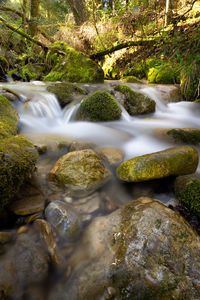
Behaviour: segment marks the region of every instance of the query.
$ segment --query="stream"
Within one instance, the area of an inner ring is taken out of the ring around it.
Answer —
[[[124,160],[137,156],[163,150],[178,145],[166,140],[159,135],[159,129],[170,128],[200,128],[200,104],[182,101],[176,93],[177,89],[175,86],[136,84],[131,83],[127,84],[135,90],[147,95],[156,102],[156,112],[151,114],[131,117],[121,105],[122,115],[121,120],[109,122],[98,122],[94,123],[75,120],[75,115],[80,103],[80,98],[75,100],[62,109],[58,101],[55,96],[47,91],[47,84],[42,82],[35,81],[30,83],[1,83],[0,87],[6,87],[20,94],[20,101],[14,101],[14,105],[20,117],[19,132],[26,136],[36,145],[40,148],[45,147],[46,151],[40,155],[37,165],[37,169],[34,181],[40,188],[45,196],[47,203],[54,201],[62,201],[73,207],[72,212],[72,219],[74,218],[73,213],[73,209],[78,210],[81,215],[81,220],[83,224],[77,238],[73,241],[69,240],[66,247],[61,246],[61,255],[70,258],[73,252],[74,247],[77,247],[80,237],[90,222],[98,216],[107,215],[132,200],[142,196],[148,196],[159,200],[169,207],[176,207],[178,204],[173,193],[173,183],[170,178],[138,183],[124,183],[119,181],[115,176],[115,167],[112,167],[113,179],[91,195],[84,197],[76,197],[71,194],[69,190],[58,187],[48,181],[48,174],[59,157],[67,153],[69,145],[73,142],[88,143],[93,143],[98,150],[104,147],[114,147],[120,149],[124,156]],[[89,94],[97,90],[106,90],[113,93],[113,86],[119,82],[107,82],[103,84],[82,84],[81,87],[85,89]],[[55,274],[49,279],[47,286],[51,285],[52,279],[59,278],[60,274]],[[115,91],[115,97],[119,100],[120,95]],[[19,218],[19,224],[25,220]],[[200,152],[200,147],[195,146]],[[66,242],[62,240],[61,245]],[[30,299],[40,299],[36,297]],[[200,171],[199,165],[197,172]],[[81,260],[80,256],[77,260]]]

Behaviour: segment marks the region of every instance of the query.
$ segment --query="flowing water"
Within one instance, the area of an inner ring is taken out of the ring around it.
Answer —
[[[167,205],[176,205],[176,201],[172,192],[173,180],[166,179],[134,184],[121,182],[115,178],[115,170],[113,170],[114,179],[107,184],[99,191],[85,198],[79,199],[74,199],[68,191],[57,187],[48,182],[48,173],[58,158],[67,152],[68,145],[73,141],[77,141],[94,143],[99,148],[107,146],[111,146],[119,148],[124,152],[125,159],[166,149],[175,145],[171,142],[167,141],[159,135],[159,129],[166,128],[199,128],[200,108],[199,104],[181,101],[174,102],[174,86],[149,86],[142,84],[129,84],[129,86],[147,95],[156,101],[156,112],[152,114],[134,117],[131,117],[122,107],[122,117],[119,121],[93,123],[76,121],[75,117],[79,104],[80,99],[73,102],[62,109],[54,95],[47,92],[45,83],[39,82],[34,82],[30,83],[12,83],[0,84],[0,87],[5,87],[14,91],[20,95],[19,100],[14,103],[20,117],[20,123],[19,128],[21,133],[27,136],[37,145],[47,145],[47,153],[40,155],[37,167],[36,179],[40,186],[48,201],[55,200],[61,200],[71,204],[82,213],[82,220],[85,225],[83,225],[82,232],[89,222],[97,216],[107,214],[129,201],[145,195],[159,199]],[[82,85],[89,93],[99,90],[107,90],[113,92],[113,85],[118,82],[108,82],[104,84]],[[64,256],[68,258],[73,251],[74,244],[69,244],[65,249]],[[119,100],[120,95],[116,92],[115,96]],[[51,273],[50,277],[56,278]],[[88,250],[82,249],[83,252]],[[76,240],[75,244],[79,242]]]
[[[20,129],[21,133],[26,135],[30,138],[37,144],[46,144],[54,153],[53,155],[51,151],[41,159],[38,168],[46,172],[52,167],[52,162],[64,153],[56,148],[59,143],[66,145],[75,140],[93,143],[99,147],[110,146],[118,147],[123,150],[126,159],[136,156],[163,150],[173,146],[172,143],[160,138],[156,133],[159,128],[199,128],[200,107],[199,104],[188,102],[174,102],[173,93],[176,88],[173,86],[166,86],[162,85],[156,86],[150,86],[143,84],[129,84],[130,87],[147,95],[156,101],[156,112],[152,114],[132,117],[122,107],[122,118],[118,121],[93,123],[76,121],[75,116],[79,103],[75,102],[68,105],[62,110],[55,96],[46,91],[46,84],[42,82],[34,82],[30,83],[11,83],[2,85],[17,92],[20,96],[20,101],[15,104],[20,116]],[[108,82],[104,84],[86,84],[81,86],[90,93],[99,90],[104,90],[113,91],[113,85],[118,82]],[[170,200],[170,195],[165,196],[162,192],[156,196],[163,201]],[[114,188],[119,189],[120,184],[118,181]],[[140,190],[145,193],[142,183]],[[120,97],[118,93],[115,93],[116,98]],[[129,200],[133,195],[126,196]],[[45,174],[41,175],[44,179]]]

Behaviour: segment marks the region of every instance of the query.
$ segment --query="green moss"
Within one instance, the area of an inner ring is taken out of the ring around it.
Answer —
[[[116,120],[120,119],[121,115],[121,110],[115,98],[109,93],[105,91],[97,91],[82,101],[80,105],[79,109],[77,113],[77,118],[78,120],[99,121],[109,121]]]
[[[115,90],[121,92],[125,97],[124,102],[124,106],[127,111],[130,115],[135,115],[142,114],[151,113],[155,111],[155,101],[151,99],[147,96],[138,92],[134,91],[129,87],[126,85],[117,85],[115,88]]]
[[[4,207],[7,204],[13,199],[18,192],[25,179],[29,177],[34,169],[37,157],[37,153],[34,147],[25,137],[21,136],[12,137],[6,138],[0,142],[0,192],[1,196],[0,201],[0,208]]]
[[[78,94],[85,95],[86,93],[86,91],[75,84],[67,82],[62,82],[64,83],[57,83],[49,86],[47,89],[49,92],[55,94],[58,99],[59,102],[62,107],[69,103],[73,100],[73,96],[74,94]]]
[[[169,176],[181,175],[188,174],[195,172],[198,164],[198,153],[196,149],[192,147],[188,146],[180,146],[178,147],[170,148],[162,151],[144,155],[133,158],[122,163],[117,169],[117,176],[124,181],[137,182],[151,180],[159,178],[163,178]]]
[[[133,76],[126,76],[125,78],[124,76],[122,80],[125,82],[130,83],[140,83],[143,81],[140,81],[137,77]]]
[[[182,128],[184,129],[179,128],[181,129],[172,129],[167,132],[167,135],[171,137],[172,137],[175,142],[180,142],[188,144],[193,144],[195,145],[200,144],[200,129],[196,129],[190,128],[186,129]]]
[[[50,73],[45,76],[44,80],[49,81],[58,81],[81,82],[96,82],[103,81],[103,71],[98,65],[83,54],[70,47],[64,43],[54,43],[51,50],[48,52],[47,56],[51,61],[54,65]],[[66,55],[60,55],[55,53],[55,49],[61,50]]]
[[[163,64],[163,65],[155,67],[149,69],[148,73],[147,78],[150,83],[156,83],[169,84],[173,84],[177,82],[179,82],[179,70],[176,68],[175,68],[168,64]]]
[[[0,136],[6,136],[9,134],[16,134],[17,130],[18,121],[19,119],[18,115],[16,111],[8,100],[4,97],[0,95]]]
[[[184,176],[181,176],[176,179],[175,186],[175,193],[180,202],[192,211],[200,216],[200,177],[195,175],[188,175]]]

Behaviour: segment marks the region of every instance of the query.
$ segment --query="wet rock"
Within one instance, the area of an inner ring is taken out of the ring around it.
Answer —
[[[60,260],[59,256],[58,251],[56,240],[53,232],[49,223],[44,220],[39,220],[39,219],[34,222],[34,225],[38,227],[41,236],[46,245],[48,251],[52,261],[55,265],[59,265],[60,264]]]
[[[19,118],[18,115],[16,111],[8,100],[9,99],[7,99],[1,95],[0,96],[0,139],[8,137],[13,134],[16,134],[17,132],[17,127]]]
[[[117,85],[115,88],[115,90],[123,94],[124,96],[123,105],[124,107],[130,115],[148,114],[149,113],[155,112],[155,107],[156,105],[154,100],[143,94],[132,90],[131,88],[126,85]]]
[[[74,151],[67,154],[63,156],[58,160],[53,168],[49,174],[49,179],[54,181],[61,185],[68,187],[72,192],[77,195],[79,194],[83,196],[92,192],[103,185],[111,176],[110,172],[103,164],[101,160],[97,154],[93,150],[87,149],[86,150]]]
[[[49,91],[51,93],[55,94],[61,106],[62,107],[71,102],[78,96],[76,95],[82,95],[82,98],[86,93],[86,91],[82,88],[75,84],[67,82],[64,82],[60,83],[56,83],[52,85],[48,86],[47,91]]]
[[[198,165],[198,153],[196,149],[192,147],[188,146],[181,146],[172,148],[157,152],[136,157],[129,160],[123,162],[117,169],[117,175],[120,179],[125,181],[136,182],[150,180],[172,176],[182,175],[189,174],[195,172]]]
[[[83,221],[88,220],[89,220],[92,218],[92,214],[99,212],[103,205],[102,200],[101,194],[97,192],[94,193],[88,196],[75,201],[73,204],[73,205],[79,214],[80,214]]]
[[[120,161],[121,163],[124,157],[124,154],[122,150],[118,148],[108,147],[104,148],[100,148],[99,150],[102,155],[103,153],[103,158],[106,158],[111,165],[115,165],[120,163]]]
[[[0,203],[0,207],[2,207],[9,203],[15,196],[19,191],[20,188],[26,179],[30,177],[33,172],[35,168],[35,164],[38,156],[36,151],[32,143],[28,141],[25,137],[21,136],[15,136],[7,138],[0,142],[0,190],[1,196]]]
[[[117,100],[109,93],[105,91],[96,91],[91,95],[84,99],[81,103],[76,116],[78,120],[97,121],[109,121],[116,120],[120,119],[121,115],[121,109],[118,104]]]
[[[20,234],[17,235],[15,243],[10,247],[7,250],[5,254],[0,256],[0,299],[23,299],[23,295],[25,291],[29,286],[36,285],[36,286],[41,283],[46,279],[48,272],[48,265],[49,257],[45,246],[41,240],[37,231],[32,228],[26,228],[26,232],[24,229]]]
[[[61,201],[57,200],[57,201],[52,202],[46,207],[45,212],[45,217],[46,219],[51,225],[54,229],[60,241],[65,241],[74,240],[79,235],[81,227],[81,221],[79,216],[77,212],[71,205]]]
[[[97,218],[90,224],[81,241],[77,250],[68,263],[72,265],[73,272],[67,282],[63,280],[52,292],[50,299],[56,300],[101,299],[114,299],[118,300],[133,299],[146,299],[150,300],[171,299],[191,299],[198,300],[200,296],[199,283],[200,285],[200,239],[190,226],[180,215],[169,209],[159,202],[149,198],[141,198],[136,201],[131,202],[113,213],[107,216]]]
[[[73,141],[69,146],[68,152],[69,150],[69,152],[82,150],[87,149],[94,149],[96,147],[95,144],[91,143],[81,142],[77,141]]]
[[[125,76],[125,78],[124,76],[122,80],[123,82],[132,83],[141,83],[139,84],[143,83],[142,80],[141,80],[134,76]]]
[[[44,196],[42,195],[35,195],[33,196],[29,196],[24,198],[17,201],[13,201],[9,208],[10,211],[17,215],[28,215],[43,211],[44,210],[45,200]]]
[[[195,174],[190,174],[192,175],[186,175],[177,177],[175,183],[175,194],[179,201],[193,212],[200,216],[200,176]]]
[[[45,154],[46,153],[48,148],[47,145],[43,144],[36,144],[34,145],[37,150],[39,154]]]
[[[161,128],[163,129],[156,129],[155,131],[155,135],[159,137],[170,141],[171,142],[178,143],[191,144],[196,145],[200,144],[200,129],[196,128],[180,128],[166,129]]]

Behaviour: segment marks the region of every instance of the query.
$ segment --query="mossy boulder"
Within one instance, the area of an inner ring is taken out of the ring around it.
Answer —
[[[151,180],[171,176],[184,175],[189,174],[195,172],[198,165],[198,153],[196,149],[192,147],[188,146],[180,146],[171,148],[161,151],[157,152],[136,157],[129,160],[123,162],[117,169],[117,174],[118,178],[125,181],[136,182]]]
[[[0,96],[0,139],[4,137],[8,137],[9,135],[16,134],[17,130],[18,121],[19,119],[18,115],[16,111],[11,104],[6,98],[1,95]]]
[[[0,209],[10,202],[15,196],[19,191],[20,188],[26,179],[30,177],[34,169],[37,158],[37,152],[32,144],[25,137],[21,136],[14,136],[12,137],[6,138],[0,141],[0,196],[1,194],[0,201]]]
[[[167,84],[171,84],[179,82],[179,74],[180,72],[178,68],[175,68],[175,67],[168,64],[163,64],[163,65],[155,67],[149,69],[147,76],[149,83],[156,83]]]
[[[186,67],[182,69],[180,77],[180,85],[181,91],[183,98],[187,101],[192,101],[196,100],[199,96],[199,91],[200,71],[200,62],[195,62],[190,65],[184,66]]]
[[[47,91],[51,93],[55,94],[62,108],[63,107],[74,100],[74,96],[79,95],[85,95],[86,93],[86,91],[77,85],[72,83],[67,82],[63,82],[61,83],[56,83],[51,85],[47,87]]]
[[[116,120],[120,119],[121,115],[121,109],[115,98],[109,93],[105,91],[96,91],[96,92],[91,95],[90,95],[82,101],[79,108],[77,112],[77,116],[76,116],[78,120],[97,121],[109,121]]]
[[[175,129],[170,129],[166,131],[167,136],[168,136],[175,142],[189,144],[197,145],[200,144],[200,129],[196,128],[173,128]]]
[[[68,188],[74,194],[80,195],[84,195],[88,194],[92,192],[103,185],[111,176],[110,172],[104,165],[101,159],[94,151],[90,149],[85,149],[87,150],[74,151],[67,154],[63,156],[57,161],[55,165],[52,169],[49,174],[49,179],[56,182],[60,185]]]
[[[135,91],[130,88],[129,86],[125,85],[117,85],[115,88],[116,91],[118,91],[124,95],[123,105],[124,107],[130,115],[134,116],[135,115],[146,114],[155,112],[155,109],[156,105],[154,100],[143,94]]]
[[[135,201],[132,201],[109,215],[95,218],[87,227],[79,244],[72,256],[68,261],[67,267],[71,266],[72,272],[70,278],[59,281],[57,285],[53,290],[49,300],[59,299],[64,300],[68,299],[77,300],[82,299],[86,300],[97,299],[136,300],[161,300],[175,299],[196,300],[200,299],[200,292],[199,288],[200,280],[200,239],[198,235],[184,219],[179,215],[159,202],[149,198],[141,198]]]
[[[77,51],[73,48],[64,43],[54,43],[51,50],[50,49],[47,55],[47,60],[51,60],[53,66],[50,72],[44,78],[45,81],[59,81],[80,82],[84,83],[87,82],[102,82],[104,78],[103,70],[97,64],[80,52]],[[55,50],[61,50],[65,55],[60,55],[55,52]]]
[[[167,141],[179,144],[184,144],[199,145],[200,143],[200,129],[198,128],[156,128],[154,131],[155,136],[161,139],[163,139]]]
[[[192,211],[200,216],[200,176],[195,174],[190,174],[192,175],[186,175],[177,177],[175,183],[175,194],[178,200],[184,205]]]
[[[126,76],[122,78],[123,83],[124,82],[131,83],[142,83],[142,81],[136,77],[134,76]]]

